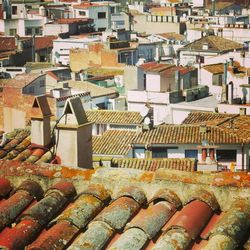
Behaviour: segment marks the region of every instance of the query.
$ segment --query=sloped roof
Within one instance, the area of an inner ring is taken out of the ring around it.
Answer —
[[[188,115],[182,123],[183,124],[199,124],[203,122],[216,120],[221,119],[229,118],[235,116],[234,114],[223,113],[207,112],[194,111],[194,112],[189,113]]]
[[[219,36],[215,36],[211,35],[213,36],[205,36],[193,42],[186,45],[182,48],[178,49],[181,51],[182,50],[189,50],[193,51],[200,50],[198,51],[203,50],[203,44],[208,44],[208,49],[209,51],[224,52],[242,49],[243,47],[243,45],[239,43],[233,41]]]
[[[0,148],[0,159],[3,160],[13,160],[23,162],[38,163],[51,163],[54,159],[52,152],[53,151],[49,151],[49,148],[39,147],[36,144],[35,146],[31,144],[30,130],[26,129],[17,129],[5,135],[5,141],[4,145]]]
[[[189,114],[189,116],[185,119],[183,123],[187,124],[187,123],[191,124],[192,123],[198,125],[196,124],[201,124],[211,126],[215,126],[224,131],[225,133],[234,134],[243,141],[248,142],[249,142],[250,138],[250,115],[229,114],[225,114],[206,112],[194,112]]]
[[[7,79],[5,79],[1,80],[1,84],[2,86],[11,87],[22,88],[33,82],[36,79],[41,76],[41,74],[35,73],[24,73],[22,74],[16,75],[15,78]]]
[[[38,50],[49,48],[53,48],[53,40],[57,39],[57,36],[45,36],[43,37],[35,37],[35,49]]]
[[[245,191],[250,185],[250,176],[246,173],[225,173],[203,174],[161,169],[154,173],[150,172],[122,169],[105,169],[93,170],[73,169],[62,166],[52,166],[25,164],[19,164],[15,162],[0,162],[0,214],[3,218],[0,222],[0,247],[8,249],[42,249],[46,250],[55,249],[86,249],[86,246],[90,246],[94,249],[122,249],[127,246],[131,249],[151,248],[156,249],[176,248],[177,243],[181,250],[188,248],[197,249],[218,249],[218,246],[227,246],[231,249],[241,248],[250,235],[250,210],[249,193]]]
[[[185,158],[153,158],[155,159],[149,158],[145,159],[135,158],[113,158],[111,163],[112,167],[137,169],[147,171],[155,171],[160,168],[187,171],[195,171],[196,163],[195,159]]]
[[[157,34],[157,35],[162,37],[166,39],[177,40],[181,40],[179,41],[185,40],[185,36],[184,35],[173,32],[169,32],[167,33],[161,33]]]
[[[107,124],[141,124],[143,120],[143,118],[140,114],[139,112],[127,111],[123,111],[105,110],[86,110],[86,113],[89,121],[96,123]]]
[[[103,135],[99,136],[93,136],[93,154],[100,155],[126,155],[129,153],[130,147],[130,143],[135,136],[137,132],[128,130],[106,130]]]
[[[101,87],[86,81],[83,82],[79,81],[69,81],[69,87],[83,91],[90,92],[90,94],[92,98],[106,96],[114,96],[114,95],[118,96],[118,91],[113,88],[107,88]]]
[[[0,36],[0,52],[5,51],[9,51],[14,50],[16,49],[15,38],[13,37],[6,37]]]
[[[132,144],[193,144],[201,144],[203,140],[211,141],[216,144],[241,144],[244,140],[233,133],[231,133],[215,126],[207,127],[207,133],[200,133],[200,125],[161,125],[148,131],[143,132],[138,134],[133,140]]]

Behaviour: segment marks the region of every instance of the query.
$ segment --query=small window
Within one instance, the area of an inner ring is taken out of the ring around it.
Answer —
[[[115,11],[115,7],[110,7],[110,12],[112,15]]]
[[[12,15],[17,15],[17,6],[12,6]]]
[[[84,16],[86,16],[86,12],[84,11],[79,11],[79,15]]]
[[[98,19],[105,19],[106,17],[106,12],[98,12]]]
[[[15,36],[17,34],[17,30],[15,29],[9,29],[9,35],[11,36]]]
[[[32,35],[32,28],[26,28],[25,33],[27,35]]]
[[[40,87],[44,87],[45,85],[45,81],[44,80],[40,80],[40,81],[39,83]]]
[[[218,162],[236,162],[237,155],[237,151],[235,150],[216,150],[216,157]]]
[[[153,148],[152,151],[152,158],[167,158],[168,156],[167,148],[163,147],[156,147],[158,148]]]
[[[192,150],[185,150],[185,158],[193,158],[197,159],[198,157],[198,150],[194,150],[196,149]]]
[[[106,30],[106,28],[98,28],[98,32],[99,30],[101,32]]]

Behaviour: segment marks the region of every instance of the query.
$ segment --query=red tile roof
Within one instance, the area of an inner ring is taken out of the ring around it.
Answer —
[[[11,51],[16,49],[15,38],[13,37],[0,37],[0,52],[3,51]]]
[[[35,49],[38,50],[49,48],[53,48],[53,40],[57,39],[57,36],[45,36],[43,37],[35,37]]]
[[[88,170],[67,168],[63,166],[52,166],[25,164],[9,161],[4,162],[0,161],[0,194],[4,194],[0,198],[0,244],[1,248],[13,250],[22,249],[32,250],[37,249],[49,250],[54,249],[85,249],[89,245],[93,249],[120,249],[126,245],[129,249],[166,249],[170,247],[176,249],[177,245],[181,249],[200,249],[205,246],[211,249],[218,249],[218,245],[222,246],[226,245],[233,249],[239,248],[243,250],[243,245],[250,235],[250,209],[249,194],[246,189],[250,186],[250,176],[246,173],[223,173],[217,174],[185,173],[162,170],[154,176],[158,178],[157,182],[153,177],[145,178],[150,173],[144,172],[129,178],[124,171],[113,169]],[[229,174],[236,182],[229,184],[225,183],[219,187],[214,186],[212,179],[228,178]],[[192,186],[187,182],[188,176],[192,179]],[[239,188],[236,183],[243,186]]]

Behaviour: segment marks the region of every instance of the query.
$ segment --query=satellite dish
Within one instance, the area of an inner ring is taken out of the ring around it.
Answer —
[[[144,117],[148,114],[149,110],[146,106],[145,107],[144,106],[140,112],[141,116]]]
[[[150,123],[151,122],[149,117],[146,117],[144,120],[144,124],[149,125]]]

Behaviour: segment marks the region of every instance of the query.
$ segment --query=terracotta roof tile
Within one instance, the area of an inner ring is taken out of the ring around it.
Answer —
[[[203,50],[203,44],[206,43],[208,44],[208,50],[216,51],[220,52],[224,52],[242,49],[243,47],[243,45],[241,44],[228,39],[223,38],[219,36],[205,36],[193,42],[186,45],[182,48],[179,50]]]
[[[157,144],[201,144],[203,140],[211,141],[216,144],[239,144],[244,141],[234,133],[229,133],[223,129],[213,126],[207,127],[207,133],[200,133],[200,125],[161,125],[153,129],[140,133],[139,132],[132,142],[134,144],[148,144],[152,145]]]
[[[136,136],[137,132],[129,130],[106,130],[102,136],[93,136],[93,154],[100,155],[125,155],[129,153],[130,148],[129,144],[133,139]]]
[[[43,37],[35,37],[35,50],[47,49],[52,48],[53,48],[53,40],[57,39],[57,36],[45,36]]]
[[[139,112],[127,111],[122,111],[104,110],[86,110],[87,117],[90,122],[93,122],[99,124],[126,124],[137,125],[142,123],[143,119]]]
[[[17,46],[16,46],[15,42],[15,38],[13,37],[0,37],[0,52],[5,51],[11,51],[15,50]]]
[[[147,159],[131,158],[113,158],[112,161],[111,165],[114,167],[123,168],[130,168],[143,170],[148,171],[155,171],[160,168],[164,168],[171,169],[186,171],[195,171],[196,167],[196,163],[195,159],[183,158],[156,158],[152,159],[152,158]]]
[[[8,180],[3,181],[8,177],[16,191],[9,194],[0,202],[1,212],[13,215],[4,217],[3,221],[5,226],[0,233],[0,246],[5,249],[41,249],[45,250],[56,249],[76,249],[80,248],[89,249],[119,249],[125,247],[129,249],[154,249],[160,250],[170,247],[182,249],[202,249],[217,249],[218,245],[229,246],[233,249],[241,248],[249,236],[250,223],[249,218],[250,209],[249,196],[246,189],[236,187],[232,188],[227,184],[218,188],[211,185],[211,178],[217,178],[217,174],[187,173],[170,171],[171,175],[168,179],[145,181],[136,181],[135,175],[130,179],[122,174],[119,178],[119,169],[101,170],[98,176],[98,170],[90,177],[85,173],[91,170],[75,170],[60,166],[26,165],[10,161],[0,162],[0,169],[1,183],[7,183],[9,188]],[[41,189],[40,184],[46,193],[39,201],[32,203],[34,193],[36,189],[40,197]],[[215,196],[219,204],[227,204],[212,210],[210,199]],[[190,185],[185,181],[187,175],[199,178],[200,182],[194,182]],[[247,173],[241,173],[243,180],[249,178]],[[21,182],[28,179],[37,179],[30,182]],[[19,187],[15,189],[16,182],[22,183]],[[211,191],[201,191],[201,186]],[[234,176],[240,173],[229,173]],[[176,182],[175,175],[180,179]],[[42,172],[47,168],[47,173]],[[220,173],[222,176],[227,173]]]

